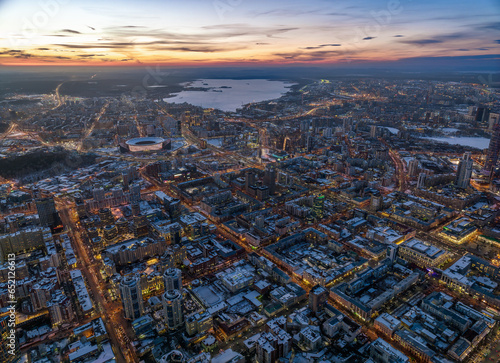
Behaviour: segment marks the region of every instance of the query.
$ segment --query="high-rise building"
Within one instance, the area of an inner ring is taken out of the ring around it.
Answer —
[[[36,207],[38,215],[40,220],[40,224],[45,227],[49,226],[53,226],[58,219],[57,211],[55,205],[54,198],[44,198],[36,201]]]
[[[371,138],[375,138],[377,137],[377,133],[378,129],[376,125],[372,125],[370,128],[370,136]]]
[[[264,185],[268,187],[269,189],[269,194],[272,195],[275,193],[276,185],[276,169],[273,167],[268,165],[266,168],[264,175],[263,181]]]
[[[315,196],[313,203],[312,212],[315,219],[318,220],[322,219],[324,216],[324,207],[325,197],[324,195],[320,195],[316,197]]]
[[[496,123],[493,127],[493,132],[492,136],[490,140],[487,156],[485,166],[485,170],[490,172],[497,166],[500,149],[500,123]]]
[[[247,171],[245,177],[245,190],[248,192],[250,188],[250,187],[254,185],[256,180],[255,179],[255,174],[251,171]]]
[[[124,309],[124,314],[126,319],[134,320],[138,318],[143,314],[144,310],[143,304],[142,293],[139,279],[135,277],[128,277],[123,278],[119,286],[120,294],[122,302]]]
[[[130,202],[132,203],[136,203],[140,201],[141,197],[140,190],[141,192],[140,184],[136,183],[132,184],[129,188],[130,190]]]
[[[103,188],[95,188],[97,189],[93,189],[92,195],[93,193],[93,199],[98,202],[103,201],[105,198],[105,192]]]
[[[308,131],[306,138],[306,148],[307,152],[308,152],[312,151],[314,142],[314,139],[312,135]]]
[[[473,167],[473,161],[471,157],[471,152],[466,152],[463,156],[458,165],[456,176],[455,183],[459,188],[466,189],[469,185],[472,173]]]
[[[417,184],[417,188],[420,189],[424,187],[427,176],[425,173],[420,173],[418,179]]]
[[[114,218],[112,212],[110,208],[101,208],[99,211],[99,217],[101,222],[101,226],[111,225],[114,224]]]
[[[162,296],[162,301],[164,310],[164,314],[168,328],[172,330],[177,328],[183,325],[184,321],[183,313],[182,308],[182,293],[178,290],[167,290]]]
[[[166,269],[163,275],[164,283],[165,287],[165,291],[174,290],[182,290],[182,274],[180,269],[174,268],[169,268],[167,269]]]
[[[492,113],[494,112],[490,113],[488,123],[488,130],[493,130],[493,127],[500,122],[500,113]]]
[[[483,122],[488,121],[490,112],[489,108],[480,106],[482,107],[478,107],[476,111],[475,120],[477,122]]]
[[[329,293],[327,289],[320,285],[315,285],[311,290],[309,294],[309,305],[311,309],[314,313],[317,313],[328,299]]]
[[[412,177],[416,176],[418,172],[418,168],[419,164],[418,160],[414,159],[411,159],[408,164],[408,168],[409,176]]]

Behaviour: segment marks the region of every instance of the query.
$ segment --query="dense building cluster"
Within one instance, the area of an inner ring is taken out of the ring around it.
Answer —
[[[30,362],[145,362],[224,363],[325,362],[404,363],[412,361],[437,363],[474,362],[498,347],[500,310],[500,251],[498,155],[500,131],[493,92],[484,92],[481,85],[455,82],[345,78],[297,85],[280,99],[246,105],[233,113],[150,99],[103,97],[75,100],[69,96],[62,104],[17,124],[20,134],[0,139],[0,153],[22,158],[42,146],[50,151],[62,146],[94,155],[89,163],[62,166],[0,181],[0,333],[5,338],[11,296],[8,288],[10,259],[15,256],[16,337],[20,356]],[[447,136],[492,136],[488,149],[438,143],[431,139]],[[2,347],[0,361],[13,361]]]

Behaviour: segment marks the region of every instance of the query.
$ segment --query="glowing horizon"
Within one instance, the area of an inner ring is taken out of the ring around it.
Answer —
[[[123,0],[109,4],[92,0],[0,0],[0,66],[39,66],[46,65],[69,66],[123,66],[146,65],[177,66],[208,66],[308,64],[312,65],[335,64],[367,64],[408,59],[450,57],[484,57],[498,54],[499,6],[495,1],[479,0],[473,3],[468,1],[355,0],[342,4],[324,0],[295,1],[193,0],[178,2],[152,0],[139,2],[130,0]]]

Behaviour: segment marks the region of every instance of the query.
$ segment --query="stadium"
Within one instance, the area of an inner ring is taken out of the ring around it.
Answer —
[[[120,145],[124,152],[142,152],[157,151],[166,149],[170,149],[170,140],[158,137],[140,137],[131,139]]]

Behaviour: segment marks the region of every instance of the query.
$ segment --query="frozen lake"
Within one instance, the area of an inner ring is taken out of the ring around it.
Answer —
[[[490,139],[481,137],[425,137],[425,138],[441,142],[445,142],[451,144],[456,144],[465,146],[474,147],[480,149],[485,149],[489,147]]]
[[[187,103],[206,108],[214,108],[226,111],[234,112],[238,108],[248,103],[276,99],[286,93],[293,84],[282,81],[273,81],[261,79],[235,80],[231,79],[201,79],[185,84],[185,89],[171,97],[162,99],[166,102],[173,103]],[[206,90],[188,90],[191,88],[203,88]]]

